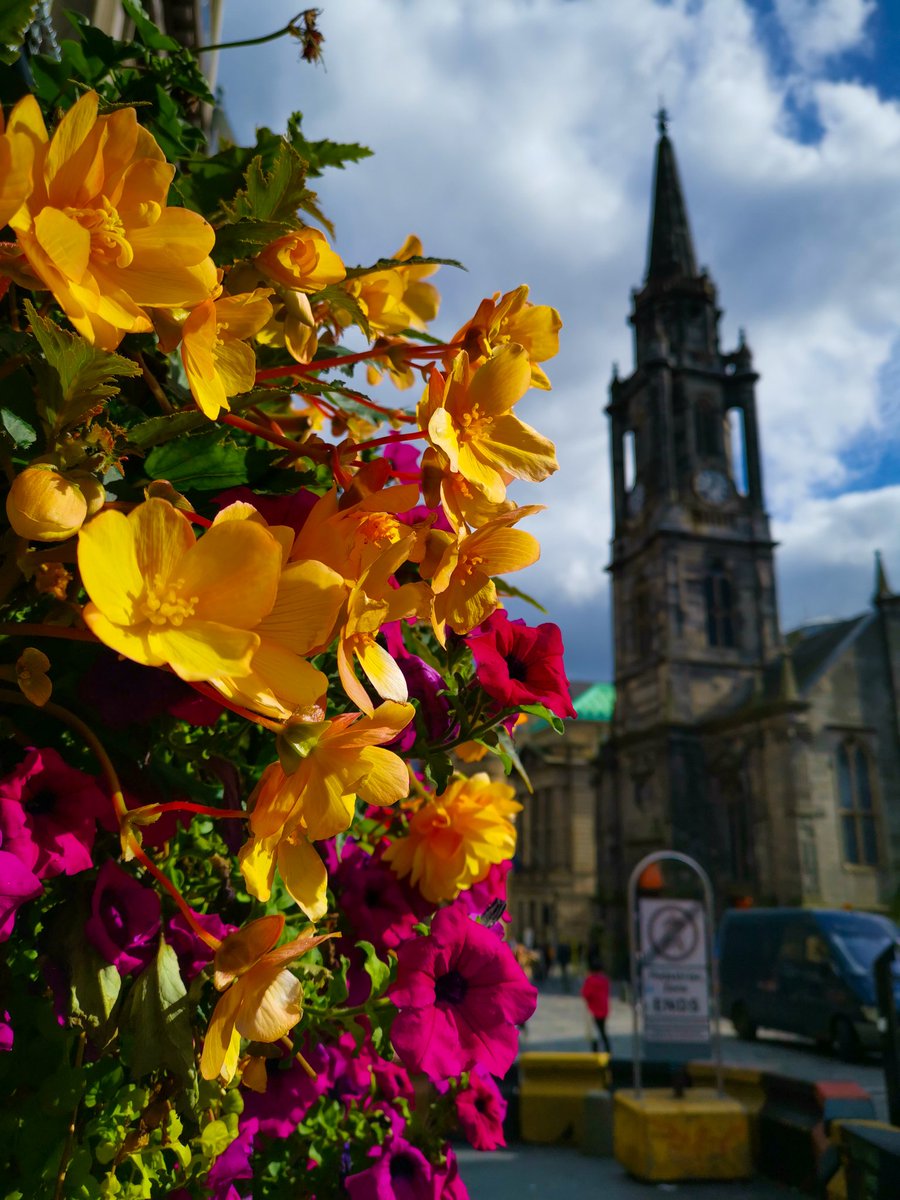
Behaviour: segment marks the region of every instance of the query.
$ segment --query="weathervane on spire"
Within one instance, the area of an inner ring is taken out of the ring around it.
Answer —
[[[663,103],[662,97],[660,97],[659,104],[659,108],[655,115],[659,136],[666,136],[669,119],[669,115]]]

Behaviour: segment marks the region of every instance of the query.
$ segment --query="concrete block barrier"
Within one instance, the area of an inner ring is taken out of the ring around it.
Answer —
[[[876,1121],[851,1119],[837,1122],[835,1128],[841,1162],[841,1170],[833,1181],[834,1187],[828,1195],[830,1200],[894,1200],[900,1197],[900,1128]],[[843,1195],[836,1189],[843,1186]]]
[[[690,1088],[679,1098],[667,1089],[645,1089],[639,1098],[631,1089],[621,1089],[614,1094],[614,1152],[616,1160],[636,1178],[650,1182],[671,1182],[688,1179],[707,1180],[732,1180],[748,1178],[753,1174],[749,1117],[743,1103],[729,1096],[720,1097],[712,1088]]]
[[[521,1139],[526,1142],[580,1146],[584,1140],[585,1122],[585,1097],[588,1092],[608,1089],[609,1082],[609,1056],[604,1053],[578,1053],[526,1052],[519,1057],[519,1127]]]

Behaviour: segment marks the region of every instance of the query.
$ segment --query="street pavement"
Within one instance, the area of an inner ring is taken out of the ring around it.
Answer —
[[[634,1180],[612,1159],[589,1158],[575,1149],[517,1144],[500,1151],[483,1154],[467,1148],[458,1150],[461,1173],[472,1200],[526,1200],[531,1196],[546,1200],[651,1200],[671,1194],[681,1200],[785,1200],[800,1193],[763,1178],[736,1183],[709,1182],[650,1184]],[[763,1033],[753,1044],[738,1041],[729,1023],[723,1022],[723,1058],[726,1063],[757,1066],[805,1079],[854,1080],[872,1094],[881,1119],[886,1119],[885,1087],[880,1065],[874,1057],[861,1064],[848,1064],[818,1050],[815,1045],[787,1035]],[[552,979],[542,985],[537,1011],[528,1023],[520,1042],[520,1050],[588,1051],[590,1031],[576,982],[572,982],[572,994],[565,994],[558,979]],[[631,1007],[619,1000],[613,1000],[608,1026],[614,1057],[631,1058]]]

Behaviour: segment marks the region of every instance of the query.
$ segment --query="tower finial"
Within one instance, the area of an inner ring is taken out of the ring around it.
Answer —
[[[874,597],[875,601],[892,598],[893,594],[887,576],[882,557],[881,550],[875,549],[875,592]]]
[[[655,115],[657,125],[657,129],[660,136],[665,136],[667,133],[669,119],[669,115],[664,105],[661,95],[659,101],[659,108]]]

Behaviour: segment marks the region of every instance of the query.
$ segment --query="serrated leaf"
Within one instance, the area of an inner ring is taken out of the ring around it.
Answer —
[[[463,270],[468,270],[462,263],[454,259],[430,256],[412,256],[402,260],[391,258],[384,258],[369,266],[362,266],[347,268],[346,278],[351,279],[382,271],[399,267],[421,265],[448,265]]]
[[[107,400],[121,390],[114,381],[118,377],[135,377],[141,373],[136,363],[117,354],[92,346],[78,334],[69,333],[38,314],[31,302],[26,300],[25,305],[33,333],[43,352],[47,363],[58,380],[58,390],[54,388],[49,396],[40,388],[39,399],[40,414],[54,433],[83,422],[94,410],[99,411]]]
[[[195,410],[181,412],[154,417],[140,423],[128,430],[128,440],[134,446],[145,450],[208,425],[208,419],[202,412]]]
[[[320,177],[324,168],[329,167],[343,169],[347,162],[356,162],[371,156],[373,152],[369,148],[353,143],[337,143],[326,139],[309,142],[301,131],[302,113],[295,111],[287,121],[287,138],[307,164],[308,176],[313,177]]]
[[[0,14],[0,62],[7,65],[14,63],[20,55],[26,32],[36,15],[38,6],[37,0],[4,0]]]
[[[245,186],[232,201],[222,205],[222,209],[231,222],[247,219],[269,221],[294,221],[298,210],[308,197],[305,163],[295,149],[282,139],[270,169],[266,170],[262,157],[257,155],[250,163],[244,176]]]
[[[216,232],[216,240],[213,252],[214,261],[219,265],[224,265],[241,259],[254,257],[268,245],[295,227],[297,222],[243,219],[236,222],[219,226]]]
[[[180,491],[214,491],[249,483],[262,476],[280,455],[278,451],[267,451],[237,444],[226,437],[226,429],[218,428],[205,433],[181,438],[155,447],[145,461],[145,471],[150,479],[166,479]]]
[[[331,308],[338,313],[344,313],[355,324],[359,327],[367,338],[371,337],[369,324],[366,316],[358,302],[347,290],[337,285],[327,285],[310,297],[310,302],[327,301]]]
[[[364,956],[363,968],[371,980],[372,988],[372,997],[380,996],[390,977],[390,967],[379,959],[373,945],[367,941],[361,941],[357,943],[357,948]]]
[[[6,407],[1,407],[0,412],[0,423],[18,448],[27,448],[35,442],[37,435],[35,430],[29,423]]]
[[[186,991],[180,972],[176,953],[161,937],[156,957],[140,974],[131,989],[122,1012],[121,1029],[132,1036],[130,1063],[133,1074],[138,1077],[165,1068],[181,1079],[188,1080],[194,1071],[193,1041]]]

